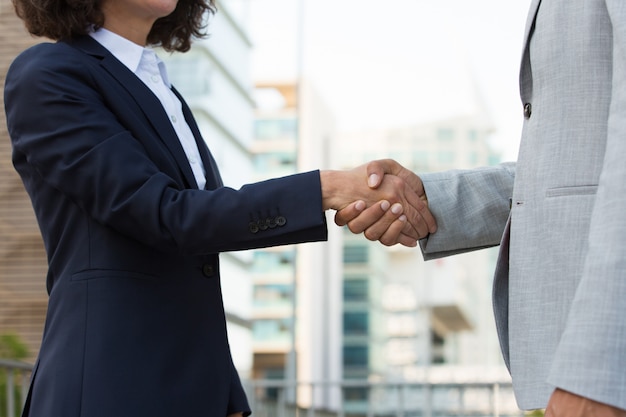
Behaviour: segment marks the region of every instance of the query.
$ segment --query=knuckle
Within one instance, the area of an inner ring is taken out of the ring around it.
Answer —
[[[369,241],[374,241],[378,240],[380,236],[374,231],[370,229],[368,229],[363,232],[363,233],[366,239],[371,240]]]
[[[357,224],[359,223],[347,223],[347,226],[351,233],[352,232],[354,234],[358,234],[362,232],[364,230]]]

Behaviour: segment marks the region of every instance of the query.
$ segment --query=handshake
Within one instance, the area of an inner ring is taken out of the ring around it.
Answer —
[[[437,230],[436,222],[430,211],[421,179],[416,175],[390,158],[371,162],[348,171],[321,171],[320,175],[321,181],[323,210],[332,209],[336,210],[335,223],[340,226],[347,225],[352,233],[363,233],[368,240],[379,241],[388,247],[398,243],[410,247],[415,247],[418,240]]]

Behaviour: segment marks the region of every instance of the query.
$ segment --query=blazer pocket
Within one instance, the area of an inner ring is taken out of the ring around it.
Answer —
[[[72,275],[71,281],[85,281],[97,279],[110,278],[135,279],[144,280],[160,280],[160,278],[156,276],[144,273],[120,270],[95,269],[93,270],[87,270],[78,272]]]
[[[569,196],[588,195],[595,195],[597,191],[598,185],[584,185],[582,186],[571,186],[550,188],[546,190],[546,198]]]

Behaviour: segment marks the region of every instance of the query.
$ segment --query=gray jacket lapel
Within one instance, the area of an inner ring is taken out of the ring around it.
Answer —
[[[534,30],[536,17],[541,1],[542,0],[532,0],[532,1],[526,23],[524,36],[522,60],[520,67],[520,77],[519,81],[520,85],[520,95],[523,103],[529,102],[532,95],[532,81],[530,65],[529,45],[532,34]]]

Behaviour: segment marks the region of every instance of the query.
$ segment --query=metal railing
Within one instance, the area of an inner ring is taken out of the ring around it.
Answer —
[[[513,395],[511,384],[499,382],[489,383],[482,382],[466,383],[382,382],[354,380],[310,382],[278,380],[249,380],[244,382],[254,417],[519,417],[525,414],[517,408]],[[16,361],[0,359],[0,386],[4,385],[5,394],[0,397],[0,417],[12,417],[19,416],[27,395],[32,365]]]
[[[12,417],[19,416],[26,400],[31,372],[34,365],[18,361],[4,359],[0,359],[0,389],[5,392],[0,397],[0,417]]]
[[[252,380],[244,383],[249,393],[249,398],[255,417],[462,417],[516,417],[525,415],[516,405],[511,384],[498,382],[490,383],[479,382],[465,383],[384,382],[372,382],[364,380],[353,380],[314,382],[300,382],[277,380]]]

